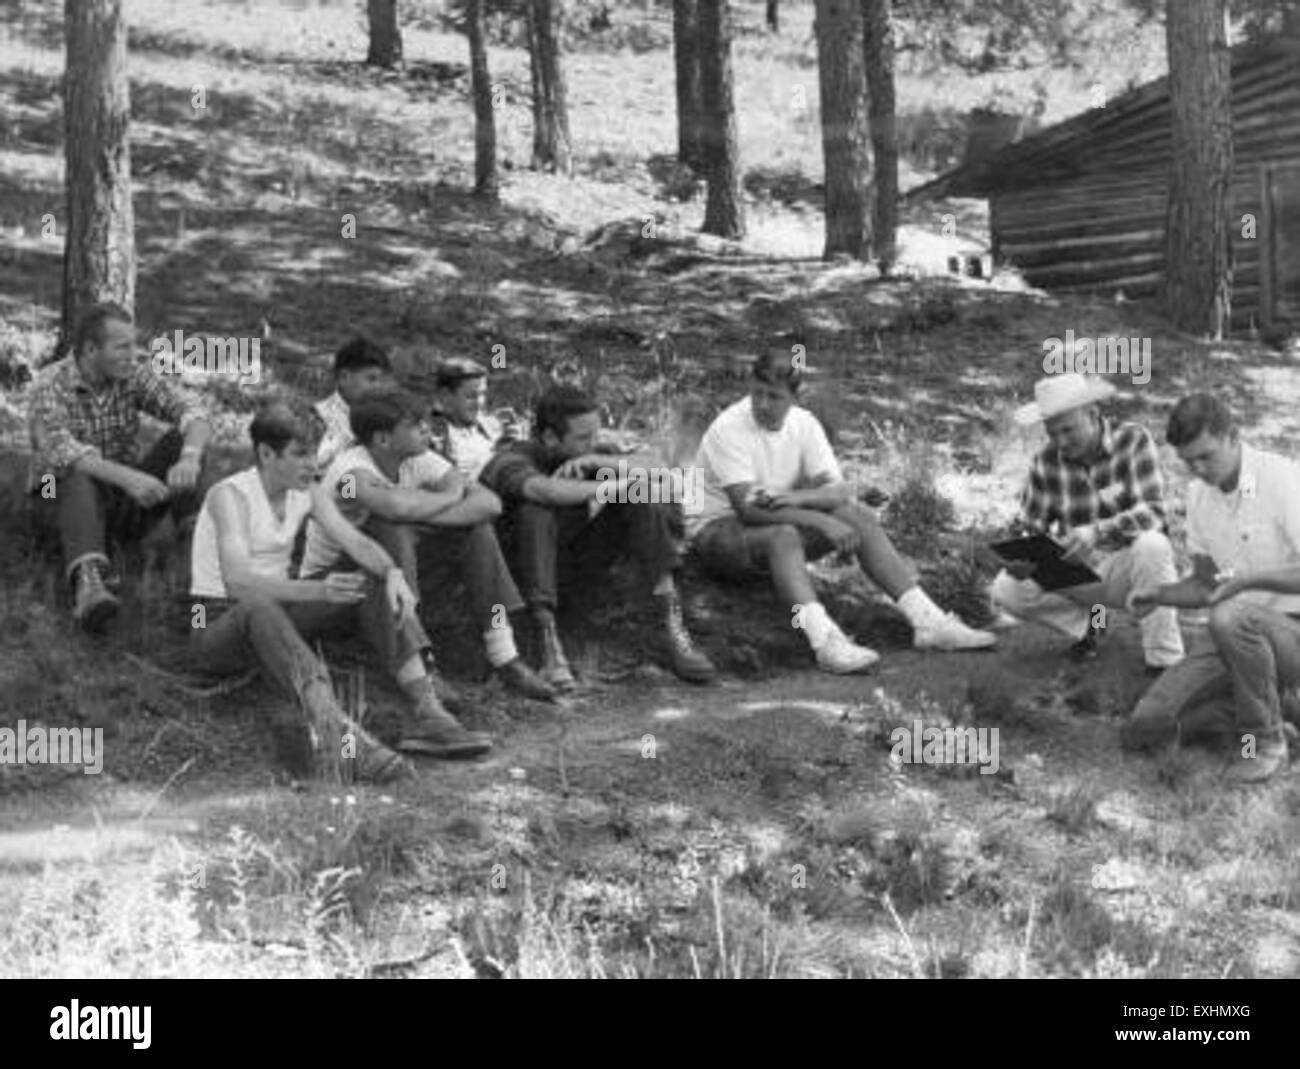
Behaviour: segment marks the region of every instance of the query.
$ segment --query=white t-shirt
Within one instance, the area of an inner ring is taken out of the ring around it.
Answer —
[[[251,571],[259,577],[287,579],[295,540],[312,507],[310,492],[291,489],[286,492],[283,520],[277,519],[272,510],[257,468],[253,467],[228,476],[210,488],[197,518],[192,540],[191,595],[198,597],[227,597],[221,569],[216,528],[210,506],[213,494],[223,487],[233,488],[241,498],[248,521],[247,538],[251,555]]]
[[[1261,451],[1243,443],[1238,488],[1227,493],[1198,479],[1189,485],[1187,496],[1187,548],[1189,555],[1209,555],[1222,572],[1231,570],[1237,578],[1256,572],[1300,566],[1300,466],[1277,454]],[[1282,613],[1300,613],[1300,595],[1250,589],[1237,596]]]
[[[401,462],[396,484],[382,472],[366,446],[354,445],[344,450],[334,458],[322,479],[323,485],[330,489],[342,515],[357,528],[363,526],[371,516],[368,509],[354,496],[343,496],[340,484],[349,472],[363,471],[373,475],[386,486],[407,489],[417,489],[438,482],[452,467],[451,462],[429,450]],[[342,556],[344,550],[314,521],[309,526],[301,573],[304,577],[316,575],[328,569]]]
[[[754,420],[750,396],[746,396],[722,411],[705,432],[698,453],[700,511],[687,517],[687,535],[693,537],[707,522],[733,512],[724,487],[746,482],[774,494],[801,488],[826,474],[831,482],[842,482],[842,473],[821,424],[811,412],[796,405],[791,406],[779,431],[767,431]]]

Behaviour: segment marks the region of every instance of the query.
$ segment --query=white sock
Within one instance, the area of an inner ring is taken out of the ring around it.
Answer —
[[[823,647],[826,643],[839,629],[820,602],[813,602],[803,605],[801,615],[802,629],[812,649],[816,651]]]
[[[484,644],[488,661],[492,668],[499,668],[519,657],[512,629],[509,625],[501,628],[490,628],[483,633]]]
[[[917,584],[909,589],[897,599],[896,604],[915,630],[934,626],[941,621],[945,614]]]

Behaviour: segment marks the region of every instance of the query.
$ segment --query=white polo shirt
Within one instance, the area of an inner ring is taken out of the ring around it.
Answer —
[[[692,538],[706,523],[733,512],[724,487],[746,482],[775,494],[802,488],[824,474],[833,482],[842,482],[842,472],[820,422],[810,411],[794,404],[789,410],[779,432],[766,430],[753,419],[751,398],[747,395],[721,412],[706,431],[697,454],[700,511],[687,517],[687,535]]]
[[[1229,570],[1238,578],[1257,572],[1300,566],[1300,466],[1286,458],[1242,444],[1241,472],[1236,489],[1226,493],[1197,478],[1189,487],[1187,495],[1187,549],[1190,554],[1211,556],[1221,573]],[[1251,589],[1237,596],[1284,613],[1300,613],[1300,594],[1285,594]]]

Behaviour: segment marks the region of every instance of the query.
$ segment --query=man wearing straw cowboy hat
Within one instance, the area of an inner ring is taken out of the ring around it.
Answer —
[[[996,576],[990,591],[994,606],[1018,619],[1039,621],[1077,640],[1072,652],[1079,658],[1094,658],[1100,630],[1094,606],[1123,608],[1131,590],[1174,581],[1177,574],[1172,546],[1163,530],[1165,523],[1164,493],[1157,448],[1149,432],[1139,424],[1113,422],[1102,415],[1098,404],[1116,392],[1107,381],[1073,372],[1046,377],[1035,384],[1034,401],[1018,409],[1014,420],[1023,427],[1041,422],[1051,442],[1033,458],[1022,498],[1022,516],[1027,527],[1062,539],[1067,559],[1089,565],[1102,581],[1048,592],[1033,581],[1034,564],[1014,561]],[[1183,660],[1184,650],[1175,608],[1161,608],[1145,616],[1140,624],[1147,671],[1155,674]]]

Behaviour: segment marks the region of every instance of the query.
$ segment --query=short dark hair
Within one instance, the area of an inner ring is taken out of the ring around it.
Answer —
[[[256,410],[249,429],[255,455],[259,445],[266,444],[278,455],[292,442],[296,441],[311,449],[321,436],[321,422],[313,411],[303,403],[274,399],[263,403]]]
[[[753,376],[755,380],[770,385],[784,385],[793,393],[797,393],[801,386],[803,379],[801,369],[796,365],[793,352],[777,349],[771,349],[758,356],[753,364]]]
[[[134,321],[131,313],[121,306],[110,302],[102,302],[89,308],[78,318],[73,337],[73,351],[78,356],[83,354],[87,343],[92,342],[96,345],[102,345],[104,341],[106,323],[114,321],[131,325]]]
[[[570,418],[599,410],[596,401],[579,387],[566,384],[552,386],[541,396],[536,405],[533,431],[534,437],[540,438],[549,427],[561,439],[567,432]]]
[[[1235,433],[1237,428],[1231,412],[1222,401],[1210,394],[1198,393],[1185,397],[1179,401],[1170,415],[1166,432],[1166,440],[1172,447],[1179,448],[1193,441],[1204,432],[1216,437],[1225,437]]]
[[[452,358],[439,363],[435,370],[435,384],[438,389],[456,389],[463,381],[486,378],[488,370],[477,362],[467,358]]]
[[[398,387],[388,387],[367,392],[350,407],[350,426],[359,443],[369,446],[376,434],[385,431],[391,431],[405,419],[419,420],[424,414],[422,406],[414,395]]]
[[[391,371],[391,363],[387,351],[371,339],[362,335],[357,335],[344,344],[335,354],[333,368],[333,372],[336,379],[344,372],[361,370],[375,366],[385,371]]]

